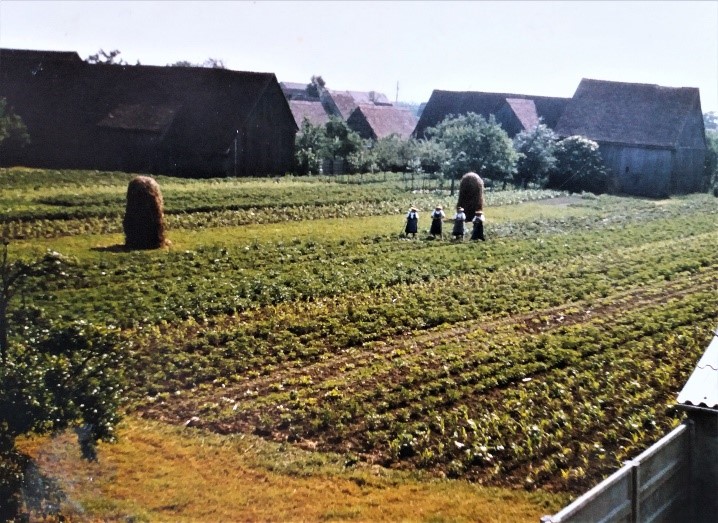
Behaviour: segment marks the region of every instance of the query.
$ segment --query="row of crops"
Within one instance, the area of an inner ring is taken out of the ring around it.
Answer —
[[[398,239],[401,214],[393,227],[349,234],[334,218],[351,214],[353,221],[401,213],[411,203],[429,209],[438,201],[451,208],[452,198],[446,193],[406,193],[400,178],[380,175],[355,184],[312,180],[161,180],[171,231],[204,231],[190,248],[137,252],[98,246],[104,232],[120,232],[127,175],[62,172],[53,189],[26,171],[3,171],[0,200],[12,203],[17,212],[2,219],[7,234],[27,252],[35,239],[46,238],[45,245],[72,245],[71,263],[60,276],[29,281],[21,301],[51,317],[80,318],[121,327],[131,343],[127,374],[132,381],[129,409],[144,416],[205,427],[223,433],[245,431],[315,449],[345,452],[349,463],[360,460],[398,467],[419,468],[489,484],[580,491],[656,440],[681,419],[671,405],[708,342],[718,316],[718,207],[714,198],[701,194],[656,202],[604,196],[576,198],[561,212],[527,214],[521,202],[560,195],[536,191],[487,193],[489,242],[480,244]],[[290,227],[250,240],[237,225],[248,223],[286,224],[312,221],[318,233],[297,237]]]

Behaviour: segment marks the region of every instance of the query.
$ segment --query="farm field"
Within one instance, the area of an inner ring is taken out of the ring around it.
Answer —
[[[98,478],[96,487],[68,497],[67,512],[84,518],[148,521],[284,520],[425,521],[537,521],[618,468],[681,421],[671,405],[710,340],[718,318],[718,199],[702,194],[654,200],[535,191],[487,191],[486,243],[402,239],[403,216],[411,204],[420,208],[420,231],[428,230],[430,210],[439,202],[450,212],[456,200],[432,181],[411,181],[394,174],[357,177],[200,180],[157,179],[163,191],[171,246],[157,251],[124,252],[121,222],[129,174],[0,168],[1,225],[11,256],[30,259],[54,249],[70,261],[61,276],[28,281],[21,302],[51,318],[81,319],[119,328],[129,345],[124,372],[130,383],[119,444],[101,446],[99,463],[81,464],[67,437],[29,439],[22,444],[66,493],[73,494],[89,475]],[[252,478],[263,477],[267,488],[242,497],[228,493],[248,489]],[[329,506],[313,493],[335,488],[337,504]],[[232,477],[226,499],[210,487]],[[198,472],[200,462],[225,473]],[[191,488],[184,476],[204,478]],[[212,513],[219,504],[234,512]]]

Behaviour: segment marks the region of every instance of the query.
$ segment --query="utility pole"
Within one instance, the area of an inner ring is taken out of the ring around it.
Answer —
[[[399,81],[397,81],[396,92],[395,104],[396,103],[398,103],[399,85]]]
[[[237,164],[238,150],[237,152],[238,144],[238,136],[239,132],[237,129],[236,132],[234,140],[234,176],[236,179],[237,175]]]

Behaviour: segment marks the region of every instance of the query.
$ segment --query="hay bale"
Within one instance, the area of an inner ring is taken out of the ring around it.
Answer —
[[[484,182],[475,172],[469,172],[464,175],[460,181],[458,203],[459,208],[463,206],[467,221],[472,221],[477,211],[484,209]]]
[[[123,228],[125,235],[125,247],[131,249],[156,249],[167,245],[166,232],[166,226],[163,211],[163,199],[159,185],[153,178],[146,176],[137,176],[130,181],[127,192],[127,198],[125,215],[123,221]]]

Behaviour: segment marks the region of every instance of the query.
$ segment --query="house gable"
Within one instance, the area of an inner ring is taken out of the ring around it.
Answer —
[[[313,125],[318,126],[323,126],[329,121],[329,117],[323,105],[320,101],[290,100],[289,105],[296,124],[300,129],[305,118]]]
[[[347,121],[348,125],[365,139],[379,139],[387,137],[393,134],[407,140],[411,135],[416,125],[417,119],[411,111],[393,106],[362,104],[355,109]]]
[[[346,121],[351,115],[354,110],[360,105],[375,105],[390,106],[392,105],[384,94],[373,91],[364,92],[360,91],[347,91],[325,90],[322,94],[322,101],[325,105],[327,112]]]
[[[540,121],[534,101],[530,99],[507,98],[506,102],[496,115],[497,120],[508,134],[510,138],[523,131],[532,129],[539,125]]]

